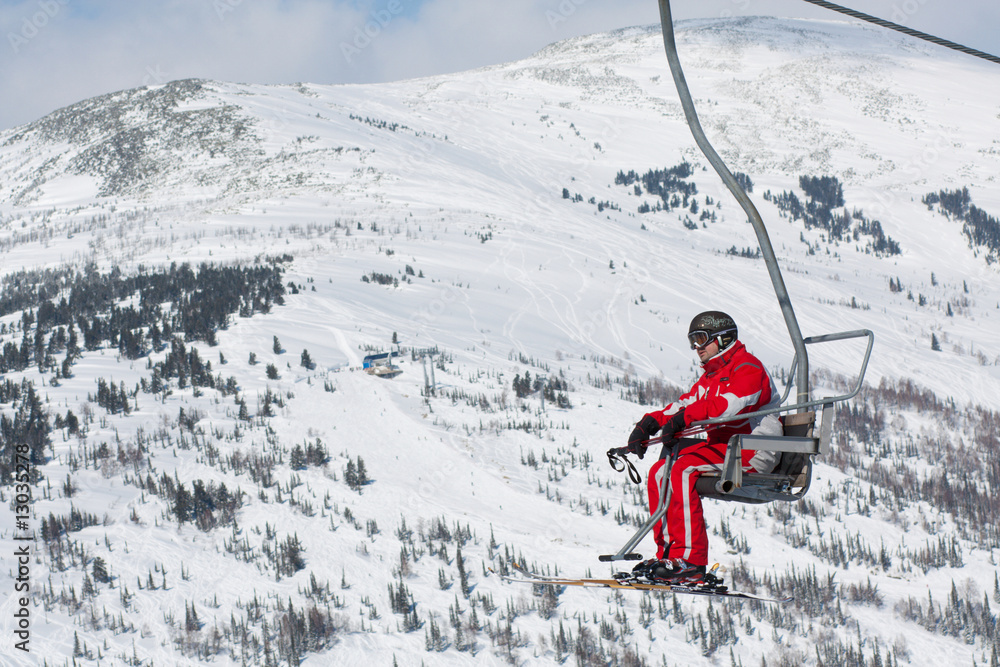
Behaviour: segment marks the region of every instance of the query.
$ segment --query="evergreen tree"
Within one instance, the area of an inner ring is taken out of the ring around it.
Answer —
[[[288,577],[305,568],[305,560],[303,555],[304,549],[301,544],[296,535],[286,537],[285,541],[279,546],[279,570]]]
[[[193,632],[199,629],[200,625],[193,601],[189,606],[185,600],[185,629],[190,632]]]
[[[74,359],[79,352],[78,339],[75,327],[70,322],[69,327],[69,340],[67,346],[67,359]]]
[[[109,583],[110,578],[105,561],[100,556],[94,558],[92,565],[92,572],[94,581],[101,583]]]
[[[79,420],[71,410],[68,410],[64,423],[68,433],[74,435],[79,433]]]
[[[520,375],[516,375],[513,381],[513,387],[515,394],[518,398],[524,398],[534,391],[530,374],[527,370],[522,378]]]
[[[306,461],[306,455],[301,445],[296,444],[293,448],[290,454],[289,463],[290,467],[294,470],[299,470],[307,468]]]
[[[344,473],[344,480],[348,487],[355,490],[358,488],[358,478],[356,465],[353,459],[349,458]]]
[[[460,586],[464,597],[468,600],[471,591],[468,578],[466,571],[462,554],[461,545],[458,545],[455,558],[457,567],[459,574]]]
[[[174,500],[173,512],[179,522],[182,523],[190,517],[192,506],[192,498],[190,493],[184,488],[183,484],[178,484]]]

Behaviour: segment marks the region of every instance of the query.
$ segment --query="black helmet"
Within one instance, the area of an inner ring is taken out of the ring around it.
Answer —
[[[733,343],[738,338],[738,330],[735,321],[728,315],[720,311],[706,311],[695,316],[689,327],[688,338],[692,349],[702,348],[718,337],[720,349],[724,349]]]

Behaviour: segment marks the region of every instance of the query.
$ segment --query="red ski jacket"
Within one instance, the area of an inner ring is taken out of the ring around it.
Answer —
[[[674,415],[683,408],[685,427],[697,421],[724,416],[734,416],[777,406],[780,397],[772,380],[761,362],[746,350],[745,346],[738,339],[731,346],[703,364],[703,374],[689,391],[661,410],[649,413],[662,427]],[[762,416],[725,423],[709,425],[706,430],[708,444],[727,443],[731,436],[738,434],[749,434],[759,424]]]

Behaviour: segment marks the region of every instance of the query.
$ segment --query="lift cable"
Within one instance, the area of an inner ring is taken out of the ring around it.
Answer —
[[[1000,65],[1000,57],[958,44],[954,42],[941,38],[867,14],[823,0],[803,0],[803,1],[864,21],[942,46],[995,63]]]

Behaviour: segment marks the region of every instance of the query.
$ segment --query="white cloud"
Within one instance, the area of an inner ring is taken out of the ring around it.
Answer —
[[[337,68],[343,61],[335,46],[363,16],[357,9],[337,3],[299,0],[275,7],[237,0],[179,0],[163,3],[102,2],[99,14],[89,14],[55,0],[36,1],[3,6],[0,16],[6,37],[0,65],[0,90],[4,90],[5,103],[0,111],[0,128],[30,121],[54,109],[105,92],[187,77],[271,83],[305,80],[337,80]],[[22,30],[23,22],[36,15],[47,1],[58,11],[37,30]]]
[[[110,91],[187,77],[247,82],[274,83],[305,81],[328,83],[382,81],[457,71],[521,58],[562,38],[659,21],[658,10],[650,0],[508,0],[502,3],[467,0],[288,0],[279,4],[245,0],[173,0],[163,3],[81,0],[0,1],[0,24],[4,38],[0,51],[1,128],[31,121],[58,107]],[[870,0],[863,10],[985,51],[1000,52],[1000,4],[994,0],[965,0],[966,10],[924,0]],[[698,3],[675,3],[675,19],[752,14],[840,19],[845,18],[807,3],[788,0],[709,0]]]

